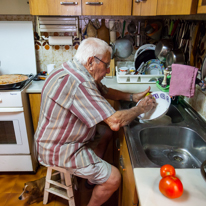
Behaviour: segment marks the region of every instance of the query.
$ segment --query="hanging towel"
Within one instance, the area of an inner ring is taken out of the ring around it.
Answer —
[[[172,64],[172,71],[170,84],[169,95],[171,96],[175,96],[182,95],[188,97],[193,97],[195,93],[195,82],[197,74],[198,69],[194,67],[186,65],[176,64]]]

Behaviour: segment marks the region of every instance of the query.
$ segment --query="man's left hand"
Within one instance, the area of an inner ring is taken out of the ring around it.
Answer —
[[[152,93],[150,91],[151,87],[149,85],[149,88],[143,92],[133,94],[133,101],[136,102],[137,102],[146,96],[147,93]]]

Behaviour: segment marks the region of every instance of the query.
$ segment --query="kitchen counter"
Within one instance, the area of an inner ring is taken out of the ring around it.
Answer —
[[[200,206],[205,205],[206,199],[206,183],[201,176],[200,169],[176,169],[177,176],[181,179],[184,187],[184,191],[183,195],[179,198],[175,199],[169,199],[161,194],[158,188],[160,179],[161,179],[160,172],[160,168],[133,168],[135,180],[139,201],[141,206],[166,206],[164,205],[171,206],[177,205],[184,206],[193,206],[195,205]],[[131,92],[131,93],[144,91],[151,85],[151,91],[159,91],[155,84],[121,84],[117,83],[116,77],[112,78],[104,78],[102,81],[107,87],[112,88],[126,92]],[[43,85],[44,85],[44,81],[33,81],[32,83],[26,91],[28,93],[41,93]],[[128,140],[127,136],[126,138],[128,144]],[[128,152],[131,153],[131,151]]]
[[[132,171],[134,171],[135,181],[138,195],[140,204],[140,206],[180,206],[202,206],[206,204],[206,182],[203,178],[200,172],[200,169],[176,169],[176,175],[181,181],[183,185],[184,189],[183,195],[181,197],[174,199],[170,199],[164,196],[159,190],[159,182],[161,179],[160,172],[160,168],[136,168]]]
[[[109,88],[111,88],[119,90],[124,92],[128,92],[132,93],[139,92],[146,90],[148,87],[149,86],[151,87],[151,91],[159,91],[159,90],[154,83],[148,84],[139,83],[135,84],[121,84],[117,83],[116,77],[110,78],[111,77],[106,78],[106,76],[102,81],[102,83],[106,85]],[[45,81],[43,80],[39,81],[32,81],[32,84],[27,88],[26,92],[29,93],[41,93],[42,89],[43,86]]]

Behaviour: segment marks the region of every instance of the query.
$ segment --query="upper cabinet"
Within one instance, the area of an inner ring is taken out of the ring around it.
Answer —
[[[74,0],[76,1],[68,0],[29,0],[30,8],[30,13],[33,15],[81,15],[81,0]]]
[[[197,12],[197,6],[198,0],[158,0],[157,3],[157,15],[185,15],[196,14]]]
[[[29,0],[0,0],[0,15],[26,15],[30,14],[29,7]]]
[[[132,4],[132,0],[103,0],[99,1],[95,0],[82,0],[82,15],[119,15],[117,16],[126,15],[131,15]]]
[[[135,16],[154,16],[156,15],[157,5],[157,1],[159,0],[133,0],[133,4],[132,15]]]
[[[197,13],[201,13],[199,14],[203,13],[206,13],[206,0],[199,0],[198,5]]]

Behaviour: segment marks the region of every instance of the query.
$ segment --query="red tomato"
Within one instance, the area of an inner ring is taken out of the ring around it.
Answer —
[[[176,174],[175,169],[172,165],[166,164],[167,165],[163,165],[160,169],[160,173],[162,177],[164,177],[170,175],[175,176]]]
[[[162,194],[169,198],[171,198],[171,199],[180,197],[183,193],[183,187],[182,183],[179,179],[179,178],[172,176],[166,176],[162,178],[159,183],[159,189]]]

